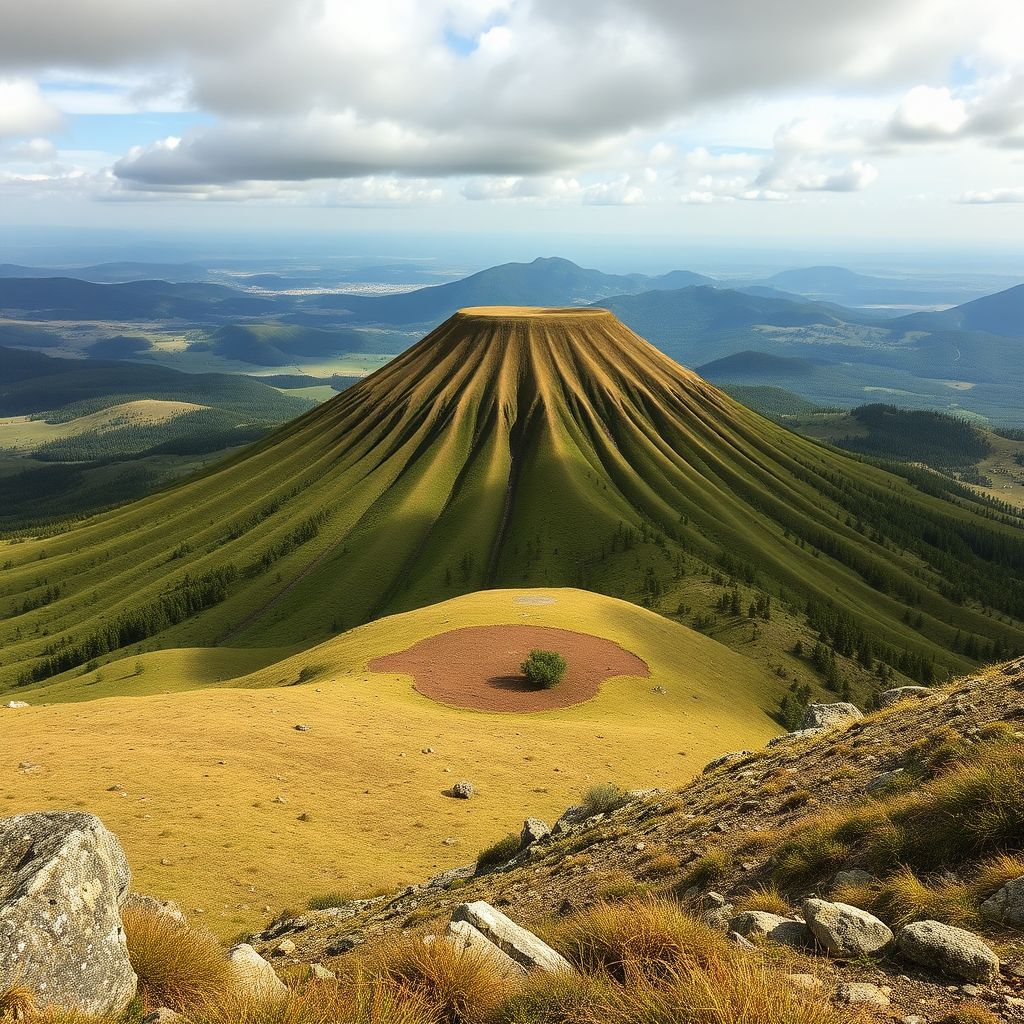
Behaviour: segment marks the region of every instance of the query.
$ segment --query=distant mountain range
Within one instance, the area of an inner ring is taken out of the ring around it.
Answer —
[[[777,287],[864,290],[881,282],[834,267],[782,272],[764,282],[728,289],[700,275],[680,270],[660,277],[606,274],[554,257],[531,262],[503,264],[457,281],[404,293],[373,296],[345,294],[258,295],[216,284],[146,281],[109,285],[64,278],[0,278],[0,308],[9,319],[40,321],[40,326],[0,323],[0,343],[40,347],[49,344],[43,323],[79,320],[150,321],[208,328],[207,352],[261,366],[286,366],[301,358],[325,358],[340,352],[381,351],[380,343],[353,329],[388,325],[415,336],[464,307],[481,305],[602,306],[680,363],[700,368],[717,383],[783,387],[819,404],[853,406],[881,399],[914,408],[969,411],[1002,426],[1024,426],[1024,284],[941,311],[921,311],[894,317],[779,292]]]

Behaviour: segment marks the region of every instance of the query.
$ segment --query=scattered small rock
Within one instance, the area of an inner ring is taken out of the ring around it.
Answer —
[[[312,727],[307,724],[298,724],[294,726],[296,731],[310,731]]]
[[[821,980],[810,974],[802,973],[784,974],[784,980],[794,988],[810,992],[819,991],[823,986]]]
[[[174,1024],[185,1019],[182,1016],[170,1008],[161,1006],[154,1009],[140,1018],[140,1024]]]
[[[933,694],[934,690],[923,686],[904,686],[885,690],[878,696],[879,707],[885,708],[908,699],[922,699]]]
[[[837,987],[834,998],[836,1002],[851,1004],[860,1004],[882,1006],[890,1006],[890,1000],[887,994],[879,987],[869,983],[859,982],[842,983]]]
[[[336,974],[321,964],[314,963],[309,965],[310,978],[317,980],[332,980],[336,979]]]
[[[30,706],[28,702],[15,700],[9,702],[3,706],[9,709],[25,708]]]
[[[430,747],[426,747],[421,750],[421,753],[426,754],[431,754],[435,753],[434,748]]]
[[[325,955],[331,956],[343,954],[349,952],[365,942],[365,938],[361,935],[357,934],[349,934],[338,938],[331,942],[325,949]]]
[[[451,787],[451,792],[454,797],[461,799],[470,799],[474,792],[474,787],[468,780],[460,780]]]
[[[284,956],[293,954],[296,949],[296,945],[291,939],[283,939],[274,947],[272,953],[276,956]]]

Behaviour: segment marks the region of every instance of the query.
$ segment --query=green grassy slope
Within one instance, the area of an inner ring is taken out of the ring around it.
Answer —
[[[897,477],[796,436],[754,414],[660,353],[604,311],[490,309],[462,311],[371,377],[196,478],[59,535],[0,547],[2,682],[8,686],[74,671],[117,650],[175,646],[308,644],[381,615],[496,586],[577,586],[672,610],[705,580],[745,584],[744,601],[768,598],[809,616],[813,628],[841,654],[878,658],[918,678],[949,668],[967,670],[978,656],[1021,648],[1024,607],[1024,530],[1020,521],[937,479]]]

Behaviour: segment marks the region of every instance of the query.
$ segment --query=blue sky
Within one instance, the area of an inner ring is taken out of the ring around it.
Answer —
[[[531,231],[723,238],[927,240],[1012,245],[1024,237],[1024,10],[1021,0],[635,0],[282,0],[0,0],[0,223],[210,229]]]

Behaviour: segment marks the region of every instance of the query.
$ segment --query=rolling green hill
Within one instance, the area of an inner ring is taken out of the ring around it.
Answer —
[[[975,658],[1023,648],[1024,521],[949,481],[919,470],[897,477],[788,432],[754,414],[657,351],[604,311],[489,308],[463,310],[383,369],[261,441],[185,482],[58,535],[6,544],[0,551],[5,685],[39,682],[122,652],[173,646],[312,644],[353,625],[464,593],[501,586],[575,585],[682,615],[702,627],[724,621],[734,644],[749,642],[748,601],[754,628],[775,609],[798,617],[840,657],[921,679],[971,667]]]

